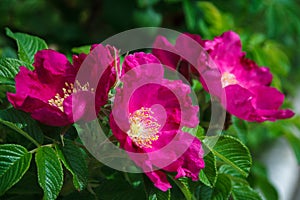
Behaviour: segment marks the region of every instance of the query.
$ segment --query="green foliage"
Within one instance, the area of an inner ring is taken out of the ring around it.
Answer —
[[[72,141],[68,140],[64,140],[64,146],[60,146],[57,150],[58,155],[60,159],[64,165],[71,173],[73,177],[73,183],[75,188],[79,191],[80,191],[86,188],[88,181],[88,170],[86,162],[86,157],[82,150],[80,149],[75,145],[74,145]]]
[[[233,186],[232,196],[234,200],[246,199],[249,200],[262,200],[262,199],[258,193],[248,186],[235,185],[237,186]]]
[[[234,127],[237,133],[238,138],[245,144],[247,143],[247,137],[248,131],[248,127],[246,122],[236,117],[232,116],[233,127]]]
[[[38,178],[39,185],[40,185],[44,192],[44,198],[45,200],[49,200],[56,199],[62,187],[63,183],[63,171],[62,166],[55,151],[51,148],[46,146],[42,147],[38,147],[37,152],[35,157],[35,161],[37,166]]]
[[[73,49],[71,51],[74,53],[80,54],[81,53],[85,53],[86,54],[90,52],[91,45],[86,45],[84,46],[71,48]]]
[[[32,69],[32,66],[25,62],[21,61],[17,59],[11,58],[0,58],[0,99],[3,99],[2,102],[6,96],[6,92],[13,92],[15,89],[14,85],[15,85],[14,79],[16,75],[19,71],[19,67],[21,66],[25,66],[30,69]]]
[[[267,199],[277,200],[279,199],[277,190],[276,189],[268,179],[268,174],[265,168],[259,163],[254,163],[252,170],[253,181],[256,189],[257,186],[262,193],[266,200]]]
[[[14,33],[8,28],[6,28],[6,34],[13,39],[16,40],[18,48],[18,56],[20,60],[30,64],[32,64],[34,60],[34,56],[37,51],[40,50],[49,48],[47,46],[47,45],[44,40],[41,39],[37,37],[22,33]]]
[[[291,131],[287,131],[285,135],[286,140],[287,139],[291,146],[294,151],[296,159],[297,159],[298,164],[300,164],[300,138],[294,135],[295,134]]]
[[[0,112],[0,118],[3,120],[8,121],[14,124],[18,127],[16,131],[16,129],[14,129],[17,133],[19,129],[20,129],[25,132],[40,144],[42,144],[44,139],[44,135],[43,135],[42,131],[35,120],[32,119],[27,113],[17,110],[13,108],[11,108]]]
[[[249,151],[248,148],[237,139],[229,136],[222,136],[218,137],[216,136],[212,136],[210,137],[206,137],[203,141],[203,142],[208,149],[217,157],[224,163],[229,165],[230,166],[239,173],[245,177],[247,177],[250,171],[250,169],[252,162],[251,156]]]
[[[209,152],[204,158],[205,163],[205,167],[202,171],[201,169],[199,176],[201,181],[206,185],[210,187],[214,187],[215,183],[216,183],[218,174],[217,171],[217,167],[216,156],[211,152]]]
[[[31,65],[28,65],[28,63],[17,59],[9,58],[1,58],[0,61],[0,77],[1,77],[14,80],[14,79],[16,75],[19,71],[19,67],[22,66],[24,66],[30,69],[33,69]]]
[[[231,182],[229,178],[225,175],[223,174],[219,174],[216,182],[216,186],[213,188],[211,188],[204,186],[203,185],[201,189],[205,191],[200,197],[204,200],[211,200],[209,199],[216,200],[220,200],[227,199],[230,197],[231,191]]]
[[[19,181],[28,169],[30,165],[30,163],[32,156],[27,150],[27,149],[19,145],[9,144],[3,144],[5,145],[0,145],[0,161],[1,165],[0,166],[0,195],[3,195],[6,190],[7,190]]]

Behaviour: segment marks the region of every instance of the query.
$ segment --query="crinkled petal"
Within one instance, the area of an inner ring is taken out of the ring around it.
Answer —
[[[65,55],[50,49],[45,49],[47,50],[43,50],[36,52],[35,57],[33,65],[37,74],[40,79],[41,82],[48,83],[54,82],[56,78],[55,76],[64,77],[75,77],[76,73],[75,69],[68,60]]]
[[[141,52],[137,52],[137,53],[132,54],[125,57],[122,67],[122,68],[124,71],[124,73],[126,73],[130,70],[134,68],[139,66],[144,65],[155,63],[159,64],[160,63],[159,61],[153,54]]]
[[[212,40],[204,40],[203,45],[204,49],[208,52],[211,57],[219,67],[222,72],[225,71],[230,71],[240,62],[240,58],[246,54],[242,52],[242,50],[241,43],[239,35],[232,31],[227,31],[220,36],[216,37]]]
[[[160,171],[154,171],[150,172],[147,172],[146,174],[152,182],[153,182],[156,187],[163,191],[167,191],[167,190],[172,187],[171,186],[167,179],[167,178],[166,174]]]

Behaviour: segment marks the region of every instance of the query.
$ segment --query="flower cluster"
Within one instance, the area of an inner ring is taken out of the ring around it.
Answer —
[[[117,49],[111,46],[93,45],[89,54],[73,55],[71,64],[64,55],[53,50],[41,50],[36,53],[33,65],[35,69],[31,71],[25,67],[20,67],[20,71],[15,78],[16,84],[16,93],[7,93],[8,99],[15,108],[29,113],[33,119],[50,126],[66,126],[79,121],[88,121],[97,118],[102,108],[109,107],[108,112],[103,112],[109,119],[109,123],[114,137],[138,167],[142,169],[156,187],[164,191],[172,187],[167,178],[167,173],[175,173],[175,178],[188,177],[195,181],[199,179],[200,170],[205,167],[203,158],[204,154],[200,139],[184,131],[183,127],[196,128],[199,123],[198,111],[200,105],[194,105],[190,96],[191,88],[185,83],[180,80],[168,80],[165,76],[165,69],[163,65],[179,72],[189,81],[196,77],[202,84],[204,89],[212,95],[217,97],[228,112],[244,120],[260,122],[289,118],[293,116],[293,112],[289,110],[279,110],[284,100],[284,95],[276,89],[270,86],[272,80],[272,76],[268,68],[259,66],[253,61],[247,58],[242,50],[239,36],[235,32],[230,31],[212,40],[203,40],[199,35],[183,34],[178,37],[175,45],[170,44],[165,37],[158,37],[154,44],[154,48],[152,53],[139,52],[127,55],[121,65]],[[80,71],[83,77],[78,76]]]
[[[239,37],[234,31],[228,31],[217,37],[212,40],[204,40],[198,35],[186,34],[180,35],[177,39],[175,46],[171,44],[163,37],[158,37],[155,43],[153,52],[160,60],[164,64],[173,69],[178,69],[184,71],[188,71],[199,77],[199,79],[206,90],[213,95],[219,97],[223,105],[229,113],[247,121],[263,122],[267,120],[272,121],[279,119],[291,118],[295,114],[290,110],[280,110],[280,106],[284,103],[284,95],[275,88],[271,87],[272,75],[267,67],[260,67],[253,61],[245,57],[245,52],[242,52],[241,42]],[[207,61],[201,50],[207,52],[212,63]],[[193,62],[189,68],[189,63],[184,59],[188,57],[190,62]],[[191,74],[183,74],[187,77]],[[177,55],[185,55],[183,57]],[[208,83],[211,87],[207,87]],[[174,57],[174,52],[177,53]],[[189,40],[190,37],[193,41]],[[191,48],[193,46],[197,47]]]

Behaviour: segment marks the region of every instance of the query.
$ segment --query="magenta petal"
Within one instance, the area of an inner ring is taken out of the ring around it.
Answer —
[[[171,187],[163,170],[178,173],[178,177],[186,176],[196,180],[200,170],[203,168],[203,153],[199,153],[202,149],[200,141],[193,142],[194,137],[180,131],[182,126],[195,127],[199,122],[197,114],[199,107],[193,106],[190,96],[191,89],[180,80],[167,80],[163,78],[164,73],[163,68],[158,62],[152,54],[137,53],[126,57],[123,65],[127,73],[123,75],[121,79],[123,88],[117,88],[111,116],[110,117],[110,125],[113,133],[120,143],[120,147],[126,150],[130,157],[146,174],[154,184],[158,188],[164,191]],[[188,151],[187,155],[184,151]]]
[[[204,168],[205,164],[203,158],[204,152],[202,148],[200,140],[189,134],[184,132],[179,132],[175,139],[174,147],[176,150],[174,149],[174,152],[183,152],[179,149],[182,148],[186,149],[184,153],[175,161],[173,162],[169,165],[163,168],[164,170],[172,172],[173,171],[177,171],[177,176],[176,174],[175,178],[186,177],[191,177],[193,181],[195,181],[199,180],[199,176],[200,170]],[[167,153],[165,156],[168,157]]]
[[[88,56],[82,53],[78,56],[73,56],[73,66],[64,55],[53,50],[41,50],[36,53],[34,62],[35,70],[31,71],[24,67],[20,67],[20,71],[16,76],[16,94],[8,93],[8,99],[12,104],[16,108],[30,113],[33,118],[48,125],[57,126],[64,126],[74,123],[74,120],[89,120],[96,117],[96,113],[98,113],[101,106],[105,104],[108,98],[108,93],[111,87],[115,82],[115,78],[114,64],[119,64],[112,54],[110,47],[104,47],[100,45]],[[89,70],[82,70],[83,72],[79,77],[85,81],[75,80],[78,71],[82,66],[87,66]],[[90,59],[83,65],[81,64],[89,57]],[[96,90],[97,99],[92,93]],[[99,82],[99,77],[104,71],[103,75]]]
[[[195,138],[194,138],[193,142],[188,149],[182,156],[181,159],[183,160],[183,164],[177,169],[177,174],[175,178],[185,177],[189,177],[194,181],[195,181],[199,180],[199,176],[200,170],[204,168],[205,164],[203,158],[204,152],[201,146],[201,143],[199,139]],[[184,134],[188,135],[187,133]]]
[[[50,49],[45,49],[47,50],[42,50],[37,52],[35,55],[35,60],[33,64],[37,73],[39,77],[43,77],[45,78],[41,80],[48,82],[52,80],[54,75],[55,76],[75,76],[76,72],[75,72],[74,68],[68,60],[65,55]]]
[[[174,46],[170,43],[169,42],[166,38],[162,36],[158,36],[155,41],[153,45],[152,53],[159,59],[161,63],[172,69],[176,69],[177,67],[177,65],[180,60],[180,56],[178,55],[177,51]]]
[[[78,55],[74,55],[72,56],[73,64],[73,65],[76,71],[78,71],[83,62],[87,56],[86,54],[82,53]]]
[[[167,190],[172,187],[171,186],[167,179],[166,175],[164,175],[166,174],[160,171],[155,171],[151,172],[147,172],[146,174],[149,178],[154,184],[156,187],[163,191],[167,191]]]
[[[245,54],[240,50],[242,50],[241,43],[239,36],[235,32],[231,31],[229,31],[224,33],[220,36],[213,39],[215,40],[206,40],[203,45],[205,50],[207,50],[212,59],[213,59],[220,68],[221,71],[229,71],[238,63],[239,63],[240,58]]]
[[[272,121],[276,121],[278,119],[285,119],[293,117],[295,113],[292,111],[288,109],[284,110],[257,110],[257,112],[261,117],[260,121],[262,122],[267,120]]]
[[[67,116],[68,116],[69,121],[76,121],[80,120],[89,121],[94,119],[97,117],[97,113],[95,112],[94,101],[94,96],[91,92],[85,91],[79,91],[81,92],[74,93],[70,96],[65,99],[63,103],[64,111]]]
[[[37,120],[47,125],[54,126],[65,126],[70,124],[74,122],[73,121],[69,121],[69,117],[62,112],[57,108],[52,108],[54,107],[46,104],[45,106],[34,110],[31,114],[32,118]]]
[[[138,52],[131,55],[126,56],[123,63],[122,68],[124,69],[124,73],[126,73],[130,70],[141,65],[152,64],[150,63],[155,63],[159,64],[160,63],[159,61],[153,54],[141,52]]]
[[[253,100],[253,104],[254,104],[256,109],[266,109],[273,110],[271,109],[277,110],[282,104],[284,100],[284,95],[275,88],[273,88],[265,86],[259,86],[251,88],[250,87],[250,91],[251,91],[255,94],[255,98]]]
[[[244,88],[238,85],[232,85],[225,87],[226,97],[226,102],[225,106],[223,101],[223,104],[228,112],[242,119],[249,120],[251,115],[255,112],[252,103],[253,94],[251,92]]]
[[[201,38],[196,36],[197,35],[186,34],[182,34],[180,35],[179,35],[176,41],[175,47],[178,53],[185,62],[188,62],[190,65],[195,66],[196,66],[198,61],[198,57],[204,53],[204,49],[202,47],[199,43],[201,40]]]
[[[48,85],[40,83],[40,80],[37,74],[22,66],[21,65],[19,73],[17,74],[15,78],[16,84],[16,93],[19,97],[21,96],[25,98],[28,95],[44,100],[48,100],[54,96],[56,92],[56,88],[54,86],[53,88],[48,86]]]

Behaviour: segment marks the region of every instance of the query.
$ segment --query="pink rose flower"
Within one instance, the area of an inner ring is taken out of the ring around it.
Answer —
[[[202,45],[217,65],[221,73],[221,83],[222,87],[225,91],[226,97],[226,108],[228,112],[242,119],[249,121],[263,122],[267,120],[272,121],[279,119],[284,119],[292,117],[294,114],[290,109],[280,110],[280,108],[284,100],[284,95],[275,88],[269,86],[272,80],[272,75],[267,67],[260,67],[253,61],[245,57],[245,52],[242,52],[241,42],[238,34],[232,31],[228,31],[217,37],[212,40],[203,40]]]
[[[21,65],[20,71],[16,76],[16,93],[7,93],[8,99],[16,109],[22,110],[31,114],[32,118],[51,126],[65,126],[71,124],[80,119],[90,120],[89,116],[91,112],[99,112],[100,107],[106,103],[109,89],[115,81],[115,74],[113,67],[107,68],[104,74],[103,79],[99,81],[99,88],[91,88],[89,82],[85,82],[83,83],[75,79],[78,71],[82,63],[88,55],[82,54],[73,57],[73,64],[70,63],[66,57],[62,54],[53,50],[48,49],[39,51],[36,53],[33,65],[35,69],[31,71]],[[109,47],[102,47],[102,56],[110,55]],[[91,74],[102,66],[91,65]],[[97,78],[98,78],[91,75],[91,80]],[[96,93],[96,106],[95,103],[95,91]],[[76,113],[72,112],[76,109]]]
[[[267,67],[260,67],[253,61],[245,57],[245,52],[242,52],[241,42],[239,36],[231,30],[212,40],[203,40],[199,35],[189,34],[183,34],[178,37],[175,45],[170,44],[164,37],[158,37],[154,44],[154,48],[153,53],[159,58],[161,62],[173,68],[180,66],[180,72],[188,71],[199,77],[201,82],[206,90],[213,95],[219,97],[223,105],[229,113],[247,121],[251,121],[262,122],[267,120],[272,121],[279,119],[291,118],[294,114],[290,109],[280,110],[284,100],[284,95],[275,88],[269,86],[272,80],[272,75]],[[209,59],[205,56],[201,50],[203,48],[211,58]],[[166,51],[176,52],[177,56],[172,53]],[[185,77],[190,77],[184,73],[183,73]],[[166,49],[164,51],[158,49]]]
[[[136,53],[126,57],[124,61],[123,68],[127,73],[122,77],[123,87],[117,89],[112,112],[110,119],[110,124],[113,133],[120,143],[120,147],[126,150],[133,161],[141,168],[154,184],[158,188],[164,191],[168,190],[171,186],[167,179],[165,172],[177,172],[175,178],[185,177],[189,177],[194,181],[198,180],[198,176],[201,169],[204,168],[203,151],[200,140],[188,133],[181,131],[182,126],[191,127],[195,127],[199,123],[197,114],[198,112],[198,106],[193,106],[189,96],[190,88],[179,80],[171,81],[163,78],[163,69],[157,58],[151,54],[141,53]]]

